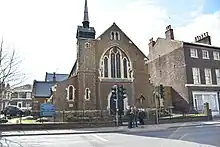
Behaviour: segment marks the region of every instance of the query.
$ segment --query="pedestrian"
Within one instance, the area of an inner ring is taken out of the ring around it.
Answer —
[[[134,105],[133,109],[134,113],[133,121],[133,125],[134,127],[138,127],[138,110]]]
[[[139,109],[138,117],[141,127],[145,126],[144,125],[145,112],[141,109],[140,111]]]
[[[128,124],[128,128],[132,128],[133,115],[132,112],[133,114],[132,110],[133,112],[132,107],[129,107],[127,112]]]

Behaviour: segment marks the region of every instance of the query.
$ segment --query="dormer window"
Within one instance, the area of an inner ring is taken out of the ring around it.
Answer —
[[[110,34],[110,39],[113,40],[120,40],[120,33],[116,31],[112,31]]]

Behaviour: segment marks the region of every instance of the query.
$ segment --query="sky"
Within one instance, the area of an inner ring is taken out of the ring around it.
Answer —
[[[82,24],[84,4],[84,0],[0,0],[0,35],[4,40],[4,47],[10,52],[13,48],[22,61],[20,67],[26,75],[26,83],[32,84],[34,80],[44,80],[46,72],[64,73],[69,74],[76,59],[76,32],[77,26]],[[165,27],[170,24],[174,30],[175,39],[193,42],[195,37],[207,31],[212,38],[212,44],[216,46],[220,46],[220,0],[88,0],[88,5],[90,25],[95,27],[98,36],[115,22],[147,56],[148,52],[148,43],[150,38],[164,37]]]

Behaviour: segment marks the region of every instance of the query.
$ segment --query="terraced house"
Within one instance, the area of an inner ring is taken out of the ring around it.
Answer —
[[[182,111],[188,112],[194,110],[201,112],[203,111],[203,106],[205,102],[208,102],[213,114],[219,114],[219,103],[220,81],[220,47],[218,47],[211,45],[211,38],[207,32],[199,36],[195,37],[195,42],[191,42],[179,41],[174,39],[174,34],[173,30],[170,25],[166,27],[165,38],[157,38],[157,40],[150,39],[149,48],[148,63],[151,82],[155,85],[161,84],[172,87],[172,91],[173,103],[174,107]]]
[[[95,28],[90,26],[90,23],[88,13],[87,1],[85,1],[84,16],[82,26],[78,26],[76,35],[77,43],[77,59],[67,79],[59,83],[54,86],[53,101],[57,111],[64,110],[114,110],[115,104],[110,104],[114,102],[111,97],[111,88],[116,84],[122,85],[126,88],[127,98],[125,98],[123,103],[124,109],[129,105],[134,105],[145,108],[149,107],[153,104],[152,95],[152,87],[150,83],[146,63],[147,58],[128,36],[114,23],[105,31],[100,36],[96,37],[96,33]]]

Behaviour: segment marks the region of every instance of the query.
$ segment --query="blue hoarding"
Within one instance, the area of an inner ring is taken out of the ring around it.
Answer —
[[[44,104],[40,104],[40,116],[46,116],[50,117],[55,115],[55,106],[49,103],[42,103]]]

